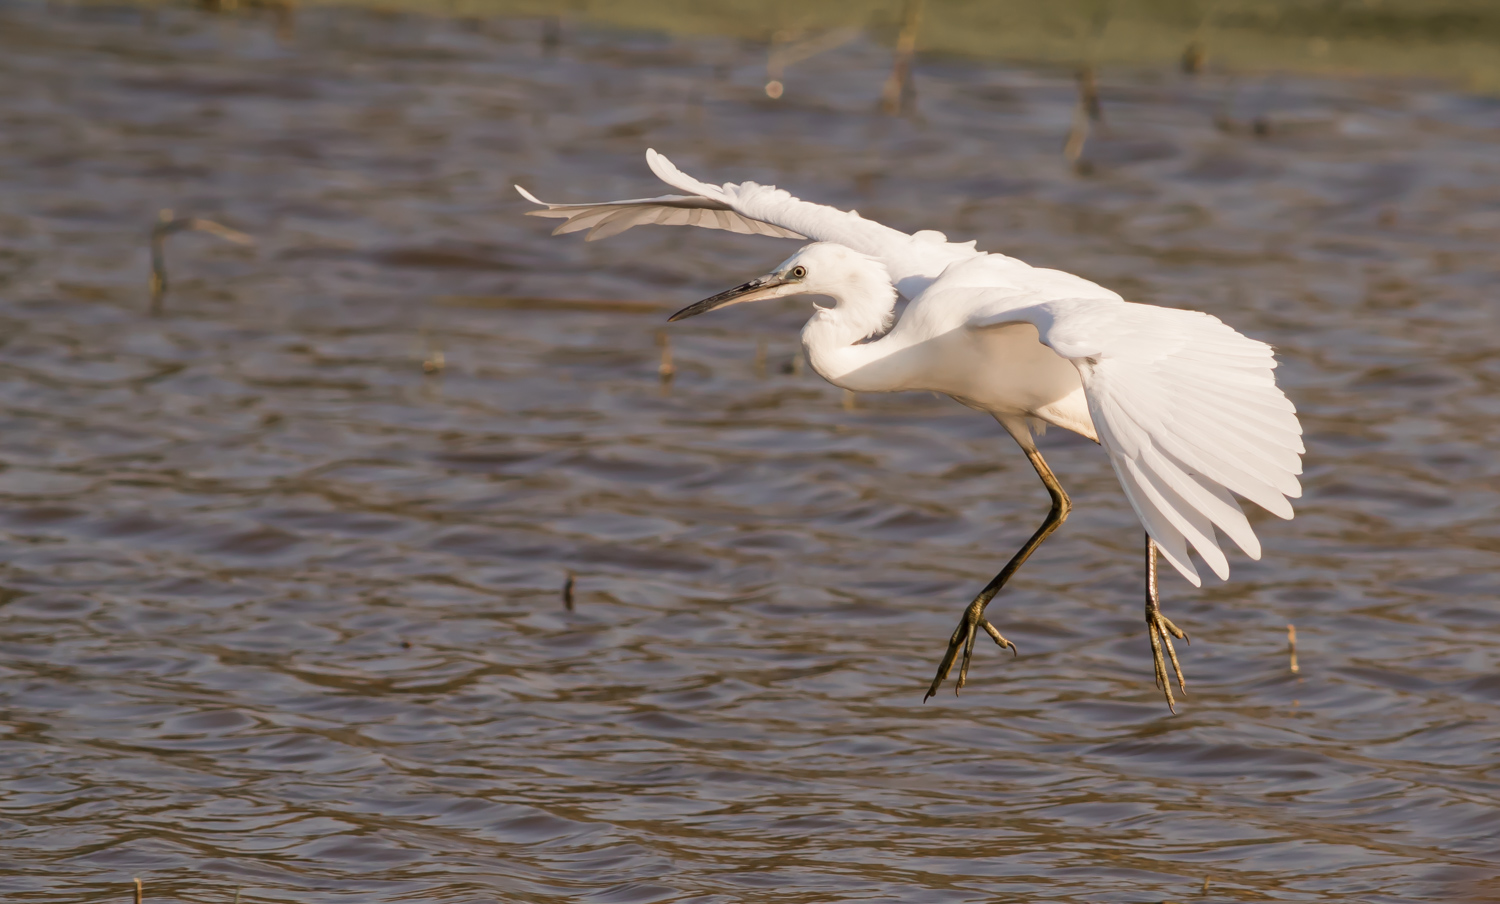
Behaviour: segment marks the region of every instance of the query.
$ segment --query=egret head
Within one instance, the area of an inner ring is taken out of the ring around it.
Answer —
[[[888,273],[879,261],[839,244],[820,242],[804,246],[768,274],[684,308],[671,316],[668,321],[677,321],[729,305],[796,295],[823,295],[841,299],[856,293],[883,290],[895,298]]]

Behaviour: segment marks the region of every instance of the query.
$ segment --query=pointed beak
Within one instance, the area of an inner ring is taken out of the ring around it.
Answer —
[[[674,322],[732,304],[760,300],[764,298],[778,297],[781,293],[777,291],[787,284],[787,280],[775,273],[757,278],[739,286],[700,301],[680,310],[668,318],[669,322]]]

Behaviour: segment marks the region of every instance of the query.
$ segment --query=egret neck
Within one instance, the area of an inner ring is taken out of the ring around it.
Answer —
[[[885,267],[877,261],[853,251],[846,251],[837,262],[837,279],[820,279],[815,291],[835,300],[831,307],[819,306],[802,331],[802,341],[813,369],[830,382],[843,388],[859,391],[888,391],[902,387],[867,385],[874,375],[866,366],[891,353],[879,339],[889,330],[893,321],[897,295]]]

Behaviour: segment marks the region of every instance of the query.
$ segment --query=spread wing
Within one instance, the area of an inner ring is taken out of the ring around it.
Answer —
[[[1189,544],[1221,579],[1228,577],[1228,564],[1215,536],[1215,525],[1253,559],[1260,558],[1260,545],[1232,492],[1285,519],[1294,516],[1288,498],[1300,497],[1302,432],[1294,407],[1275,383],[1273,350],[1204,313],[1100,299],[1067,299],[996,312],[978,309],[969,322],[974,328],[1020,321],[1036,325],[1040,341],[1073,362],[1081,376],[1094,426],[1130,503],[1165,558],[1196,586],[1201,582],[1186,550]]]
[[[807,237],[794,231],[743,215],[721,200],[693,195],[666,195],[650,198],[591,203],[553,203],[541,201],[523,188],[516,186],[521,195],[534,204],[544,205],[546,209],[527,212],[529,216],[560,218],[567,220],[552,231],[554,235],[590,230],[584,240],[594,241],[615,235],[638,225],[648,224],[669,225],[691,225],[740,233],[799,239]]]
[[[629,200],[571,204],[545,203],[517,185],[522,196],[546,209],[530,211],[527,215],[566,219],[553,234],[589,230],[586,241],[602,239],[642,224],[692,225],[741,233],[838,243],[883,261],[899,291],[911,298],[936,279],[951,262],[977,256],[973,243],[949,243],[941,233],[925,231],[910,235],[861,217],[858,213],[800,200],[784,190],[751,182],[710,185],[685,174],[653,149],[646,152],[649,167],[662,181],[683,194]]]

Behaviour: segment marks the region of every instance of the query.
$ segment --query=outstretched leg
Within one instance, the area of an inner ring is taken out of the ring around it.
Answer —
[[[986,606],[1041,543],[1065,521],[1071,508],[1071,501],[1027,434],[1023,429],[1010,431],[1023,449],[1051,496],[1052,504],[1047,518],[1032,536],[978,595],[966,609],[950,640],[948,648],[937,670],[936,676],[924,697],[924,702],[935,694],[948,675],[960,649],[964,652],[955,688],[955,694],[964,687],[978,630],[983,629],[1004,649],[1008,647],[1015,654],[1016,648],[983,616]]]
[[[1182,692],[1186,695],[1185,682],[1172,641],[1172,636],[1190,643],[1186,634],[1160,612],[1158,593],[1156,545],[1147,533],[1146,540],[1146,588],[1145,615],[1153,656],[1156,685],[1163,690],[1170,710],[1175,713],[1173,693],[1170,688],[1170,679],[1166,672],[1163,647],[1170,659]]]

